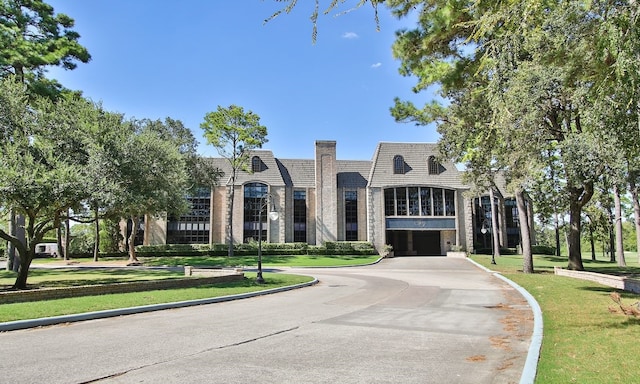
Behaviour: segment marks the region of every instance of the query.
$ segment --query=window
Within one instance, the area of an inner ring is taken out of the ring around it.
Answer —
[[[357,195],[357,191],[345,191],[345,241],[357,241],[358,239]]]
[[[384,193],[385,209],[385,216],[395,216],[395,189],[389,188],[391,189],[385,189]]]
[[[444,207],[443,190],[440,188],[433,188],[433,215],[436,216],[443,216],[444,214]]]
[[[406,188],[396,188],[396,214],[399,216],[406,216],[407,214],[407,192]]]
[[[266,231],[265,231],[267,219],[267,210],[260,206],[265,203],[265,198],[268,192],[268,187],[266,184],[258,183],[249,183],[244,186],[244,225],[243,238],[245,242],[252,240],[256,241],[261,237],[262,241],[266,241]]]
[[[252,172],[261,172],[262,170],[262,162],[260,158],[261,157],[255,156],[252,157],[251,166]]]
[[[428,174],[431,175],[436,175],[440,173],[440,165],[436,160],[435,156],[429,156],[428,161]]]
[[[431,189],[429,188],[420,188],[421,215],[424,216],[431,216],[432,209],[431,208],[432,203],[431,198]]]
[[[294,202],[294,211],[293,215],[294,229],[294,242],[307,242],[306,223],[307,218],[306,213],[306,191],[297,190],[293,192]]]
[[[451,217],[456,215],[455,202],[455,190],[439,188],[421,187],[398,187],[384,189],[384,198],[385,216],[446,216]]]
[[[405,172],[405,164],[403,156],[397,155],[393,157],[393,166],[394,174],[404,174]]]
[[[195,189],[192,195],[187,197],[191,207],[190,212],[180,216],[169,216],[167,223],[167,244],[206,244],[209,242],[210,222],[210,188],[203,187]]]
[[[420,211],[418,188],[419,187],[412,187],[408,188],[408,211],[409,215],[414,216],[415,216],[419,215]]]
[[[448,216],[455,216],[455,194],[453,190],[445,190],[445,215]]]

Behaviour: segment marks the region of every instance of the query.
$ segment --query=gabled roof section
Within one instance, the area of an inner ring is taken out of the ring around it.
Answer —
[[[279,167],[271,150],[255,150],[250,153],[247,169],[251,169],[251,160],[254,156],[258,156],[262,163],[262,171],[253,173],[244,171],[237,172],[236,185],[241,185],[248,182],[260,182],[276,186],[284,186],[285,184]],[[229,185],[231,182],[230,178],[232,169],[226,158],[212,158],[213,163],[225,173],[221,178],[220,185]]]
[[[310,188],[315,186],[315,164],[314,160],[304,159],[276,159],[280,169],[280,171],[286,186],[305,188]]]
[[[448,188],[467,189],[461,180],[461,175],[454,163],[448,162],[441,163],[439,174],[429,174],[428,165],[429,156],[438,156],[437,143],[398,143],[380,142],[374,154],[368,186],[373,187],[385,187],[399,185],[414,185],[439,186]],[[403,156],[405,163],[405,173],[394,174],[393,160],[396,155]]]
[[[365,188],[367,185],[367,179],[371,169],[372,161],[337,160],[337,188]]]

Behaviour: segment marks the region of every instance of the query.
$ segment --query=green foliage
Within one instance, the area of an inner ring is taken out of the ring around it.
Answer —
[[[62,91],[62,86],[54,80],[46,79],[44,75],[46,66],[60,66],[66,69],[75,69],[78,62],[86,63],[92,58],[87,50],[77,42],[81,36],[72,29],[74,25],[74,20],[65,14],[55,14],[51,6],[40,0],[30,1],[0,1],[0,74],[2,78],[9,76],[15,77],[19,82],[29,84],[30,93],[55,98]]]
[[[208,143],[214,147],[222,157],[228,160],[234,170],[246,169],[251,150],[261,148],[267,141],[267,127],[260,125],[260,117],[251,111],[245,112],[243,108],[235,105],[232,105],[227,108],[219,106],[215,112],[210,112],[205,115],[204,122],[200,124]]]
[[[555,247],[546,245],[535,245],[533,246],[532,247],[532,252],[533,254],[546,255],[555,255],[556,250]]]
[[[327,242],[321,246],[311,246],[306,243],[270,243],[262,242],[262,251],[264,255],[378,255],[372,244],[368,242]],[[168,244],[164,245],[144,246],[136,246],[136,250],[140,256],[195,256],[200,255],[205,256],[224,255],[227,249],[225,244],[215,244],[211,247],[206,244]],[[234,244],[234,253],[240,255],[256,255],[258,250],[258,242]]]

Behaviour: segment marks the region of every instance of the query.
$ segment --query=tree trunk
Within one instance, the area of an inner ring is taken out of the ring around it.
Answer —
[[[561,256],[560,232],[560,230],[558,214],[554,212],[554,216],[555,236],[556,252],[556,256]]]
[[[494,192],[492,186],[489,190],[490,199],[492,228],[491,235],[492,233],[493,254],[494,258],[496,257],[500,257],[500,246],[499,231],[497,213],[498,213],[495,207],[494,200]]]
[[[19,264],[17,267],[17,274],[16,280],[12,288],[20,290],[23,289],[27,289],[27,283],[26,285],[30,264],[35,255],[35,242],[33,234],[33,226],[30,224],[31,226],[28,230],[29,235],[28,237],[29,241],[27,241],[25,236],[18,235],[13,242],[13,244],[19,256]],[[16,221],[20,222],[25,219],[22,216],[22,219]],[[24,223],[22,224],[24,228]]]
[[[135,239],[137,232],[139,224],[139,218],[135,215],[131,215],[132,224],[132,228],[128,238],[129,254],[129,263],[135,263],[139,262],[136,256],[135,243]]]
[[[57,252],[57,256],[55,257],[63,257],[63,240],[62,229],[62,225],[59,225],[56,230],[56,234]]]
[[[592,224],[589,227],[589,236],[591,251],[591,257],[592,261],[596,261],[595,244],[595,243]]]
[[[630,190],[633,202],[634,212],[634,220],[636,236],[636,250],[638,257],[638,261],[640,264],[640,203],[638,193],[638,189],[634,179],[630,177]]]
[[[580,198],[582,191],[576,188],[569,188],[569,195],[570,202],[569,213],[570,216],[569,221],[568,246],[569,249],[568,266],[568,270],[573,270],[584,271],[582,260],[580,239],[581,231],[581,216],[582,206],[580,200]]]
[[[235,192],[235,171],[233,171],[231,187],[228,194],[229,198],[228,208],[228,230],[227,234],[228,250],[228,256],[233,258],[234,254],[233,223],[233,211]]]
[[[8,241],[7,244],[7,259],[6,270],[9,271],[17,272],[19,268],[19,262],[16,257],[16,249],[12,242]],[[16,236],[16,219],[15,212],[12,208],[10,211],[10,216],[8,232],[10,236]]]
[[[626,267],[626,262],[624,254],[623,238],[622,219],[622,214],[620,192],[618,185],[614,185],[614,195],[615,217],[616,252],[616,256],[618,260],[618,266],[622,267]]]
[[[94,262],[98,261],[100,243],[99,224],[99,215],[97,203],[94,207],[95,231],[94,253],[93,258]]]
[[[522,242],[523,268],[523,273],[534,273],[533,259],[531,243],[531,229],[529,223],[530,223],[527,210],[525,194],[523,189],[519,188],[515,191],[516,202],[518,210],[518,216],[520,223],[520,230]]]
[[[70,234],[70,221],[69,219],[70,213],[69,209],[67,212],[67,218],[65,221],[65,234],[63,252],[64,256],[64,260],[69,260],[69,254]]]

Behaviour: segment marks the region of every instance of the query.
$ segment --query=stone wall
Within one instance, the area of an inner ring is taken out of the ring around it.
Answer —
[[[220,276],[198,277],[144,281],[126,282],[113,284],[89,285],[59,288],[46,288],[30,290],[0,292],[0,304],[46,300],[75,297],[88,296],[93,296],[106,294],[135,292],[166,289],[187,288],[217,283],[236,281],[244,280],[244,273]]]
[[[640,280],[631,278],[591,272],[577,271],[569,270],[558,267],[554,267],[555,275],[576,278],[591,281],[614,288],[629,291],[635,293],[640,293]]]

